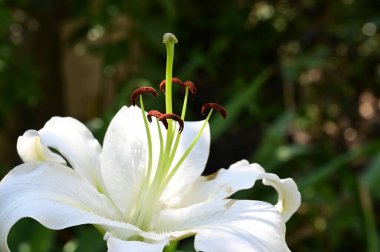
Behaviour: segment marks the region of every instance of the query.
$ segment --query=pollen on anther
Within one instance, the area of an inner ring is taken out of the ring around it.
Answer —
[[[166,80],[164,80],[160,83],[159,87],[162,93],[165,93]],[[174,77],[173,79],[172,77],[172,83],[174,83],[178,84],[182,86],[183,84],[183,82],[178,78]]]
[[[203,105],[201,111],[202,115],[206,115],[205,114],[208,109],[214,109],[218,111],[221,116],[225,119],[226,119],[227,115],[227,113],[225,109],[223,107],[216,103],[207,103]]]
[[[185,88],[188,87],[190,92],[194,95],[196,94],[196,88],[195,84],[191,81],[187,80],[189,81],[185,81],[183,84],[184,89]]]
[[[163,114],[157,110],[150,110],[147,115],[147,118],[149,122],[152,122],[152,116],[157,118],[158,119],[162,122],[166,129],[168,128],[168,125],[167,120],[163,119],[164,120],[160,120],[160,116],[161,117],[165,114]]]
[[[147,118],[149,122],[152,122],[152,118],[151,118],[152,116],[158,118],[163,115],[162,113],[157,110],[150,110],[147,114]]]
[[[131,96],[131,102],[134,107],[136,104],[136,98],[140,95],[147,93],[151,93],[154,97],[157,97],[158,95],[157,91],[153,88],[152,87],[148,87],[144,86],[145,87],[136,88],[138,89],[134,90]]]
[[[184,122],[178,115],[174,114],[163,114],[159,119],[160,121],[164,120],[171,119],[178,122],[179,126],[179,133],[181,133],[183,131],[184,127]]]

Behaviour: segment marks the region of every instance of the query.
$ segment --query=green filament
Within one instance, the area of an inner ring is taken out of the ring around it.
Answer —
[[[187,157],[198,141],[204,130],[212,114],[213,110],[214,109],[211,109],[201,128],[201,129],[193,140],[192,142],[183,155],[179,160],[170,173],[166,178],[162,186],[164,188],[165,188],[172,178],[184,161]]]
[[[152,141],[149,127],[146,115],[145,116],[145,111],[143,102],[142,95],[140,95],[140,103],[144,125],[146,130],[148,145],[148,156],[149,154],[148,161],[148,165],[147,178],[150,178],[151,174],[152,166]]]
[[[152,169],[153,157],[153,150],[151,134],[141,95],[140,98],[141,109],[147,136],[148,148],[149,155],[146,176],[137,199],[136,207],[131,214],[131,221],[137,226],[143,230],[148,231],[150,227],[151,220],[160,198],[169,183],[193,149],[201,137],[214,110],[211,109],[200,130],[182,155],[176,163],[174,162],[181,138],[181,133],[177,131],[177,126],[172,119],[167,119],[168,125],[165,142],[159,119],[156,120],[158,129],[159,145],[159,154],[155,174]],[[166,114],[173,114],[172,101],[172,76],[174,53],[174,44],[178,42],[173,34],[164,34],[164,41],[167,51],[165,96]],[[186,87],[181,114],[181,119],[185,121],[189,92],[189,87]]]

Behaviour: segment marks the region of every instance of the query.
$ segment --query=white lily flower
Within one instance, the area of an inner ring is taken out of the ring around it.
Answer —
[[[285,238],[285,223],[300,206],[300,194],[294,181],[290,178],[280,179],[277,175],[265,172],[261,166],[242,160],[210,176],[201,176],[208,158],[210,143],[209,119],[213,110],[220,110],[216,104],[205,105],[211,109],[206,120],[197,122],[184,122],[188,92],[194,86],[184,85],[186,93],[181,118],[172,114],[171,101],[171,65],[169,59],[169,73],[166,79],[166,114],[148,113],[148,120],[153,116],[158,118],[157,123],[148,123],[142,100],[142,92],[154,92],[150,89],[144,88],[136,93],[134,98],[139,97],[141,107],[122,107],[109,124],[102,147],[85,126],[73,118],[53,117],[40,131],[30,130],[18,139],[17,150],[24,163],[9,172],[0,183],[0,251],[8,251],[7,238],[10,229],[20,218],[31,217],[47,227],[56,230],[83,224],[93,224],[102,232],[107,243],[108,251],[115,252],[141,251],[152,252],[162,251],[172,241],[195,235],[194,247],[198,251],[210,252],[239,251],[289,251]],[[277,190],[279,197],[276,205],[260,201],[228,199],[237,191],[251,188],[260,179]],[[173,35],[166,35],[166,44],[168,48],[168,59],[172,57]],[[178,121],[183,131],[178,133],[174,121]],[[167,129],[159,121],[165,122]]]

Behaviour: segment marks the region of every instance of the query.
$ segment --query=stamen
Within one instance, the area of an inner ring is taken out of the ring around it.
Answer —
[[[201,111],[202,115],[205,115],[207,109],[213,109],[217,110],[224,119],[226,119],[227,115],[227,113],[225,109],[223,107],[216,103],[207,103],[202,106],[202,110]]]
[[[166,80],[164,80],[160,83],[159,87],[162,93],[165,93]],[[172,83],[175,83],[180,85],[183,86],[183,82],[178,78],[174,78],[176,77],[172,78]]]
[[[150,110],[147,114],[147,115],[148,120],[151,124],[152,120],[151,118],[152,116],[158,118],[163,115],[162,113],[157,110]]]
[[[140,95],[147,93],[151,93],[154,97],[157,97],[158,95],[157,91],[153,88],[152,87],[148,87],[144,86],[145,87],[136,88],[138,89],[134,90],[131,96],[131,102],[134,107],[136,104],[136,98]]]
[[[188,87],[190,92],[194,95],[196,94],[196,88],[195,84],[191,81],[187,80],[189,81],[186,81],[182,84],[184,89],[187,87]]]
[[[160,194],[165,189],[167,185],[170,181],[179,168],[192,150],[198,141],[202,134],[210,118],[212,113],[210,112],[204,122],[200,130],[189,146],[188,148],[171,171],[170,171],[169,175],[165,178],[165,180],[162,185],[160,189]],[[174,159],[174,155],[170,158]]]
[[[163,114],[157,110],[150,110],[147,115],[147,118],[150,123],[152,122],[152,118],[151,118],[152,116],[157,118],[158,119],[162,122],[166,129],[168,128],[168,124],[167,120],[164,119],[162,120],[159,119],[165,114]]]
[[[179,124],[179,132],[180,134],[183,130],[184,126],[184,122],[178,115],[174,114],[170,113],[172,114],[164,114],[160,117],[159,118],[160,121],[162,121],[167,119],[171,119],[178,122]]]

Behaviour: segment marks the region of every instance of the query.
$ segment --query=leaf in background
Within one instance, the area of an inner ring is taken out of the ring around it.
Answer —
[[[362,175],[361,176],[361,181],[366,184],[369,188],[370,191],[377,197],[379,197],[380,195],[380,153],[373,157],[373,158],[366,168]]]
[[[380,145],[379,141],[374,141],[362,146],[354,148],[347,152],[336,157],[329,162],[319,167],[315,168],[315,170],[307,175],[301,180],[300,180],[298,185],[300,189],[304,189],[308,187],[313,186],[317,183],[327,179],[334,174],[340,169],[349,166],[350,163],[356,159],[370,155],[374,152],[378,152]]]
[[[307,149],[300,146],[284,146],[284,138],[288,124],[294,117],[293,112],[289,111],[285,111],[281,116],[270,125],[264,133],[261,142],[258,147],[251,159],[252,160],[265,166],[268,171],[273,171],[274,168],[285,159],[289,160],[290,156],[296,156],[303,153]]]
[[[74,250],[77,252],[84,252],[88,251],[95,252],[101,252],[106,250],[106,243],[103,239],[102,235],[92,226],[90,225],[86,225],[88,226],[81,226],[74,228],[77,230],[77,234],[75,240],[76,243],[77,241],[78,247]]]
[[[54,238],[55,232],[44,227],[36,221],[29,219],[22,219],[13,227],[9,235],[8,240],[9,246],[12,251],[51,251],[52,247],[54,243]]]
[[[359,195],[362,208],[364,221],[366,230],[367,248],[367,252],[374,252],[379,251],[379,244],[376,226],[376,223],[374,211],[371,194],[368,185],[362,181],[359,180]],[[377,161],[379,160],[378,156],[376,157]]]
[[[220,117],[214,117],[211,123],[213,125],[212,138],[213,141],[217,140],[235,121],[243,110],[245,108],[253,102],[263,84],[267,81],[272,74],[272,71],[269,69],[265,69],[246,87],[243,88],[235,93],[225,107],[228,113],[227,120]]]

